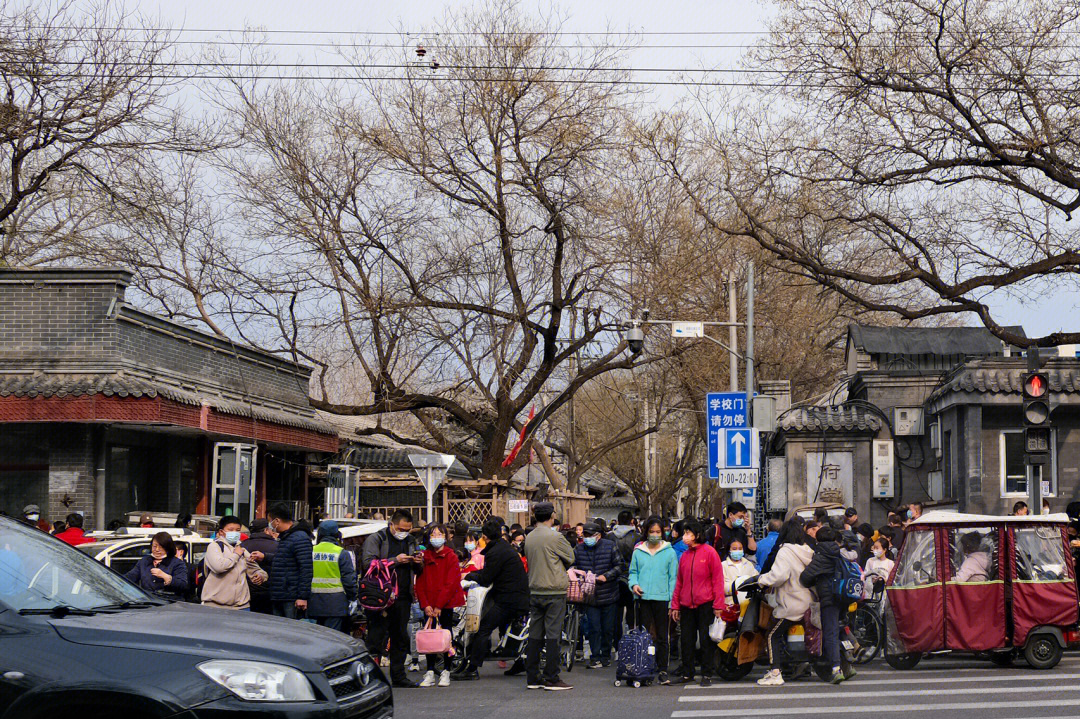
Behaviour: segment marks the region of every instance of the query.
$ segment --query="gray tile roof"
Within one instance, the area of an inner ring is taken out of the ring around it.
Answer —
[[[907,327],[880,327],[851,324],[848,329],[850,339],[855,346],[870,354],[932,355],[945,356],[957,355],[996,356],[1003,354],[1003,343],[983,327],[943,327],[939,328]],[[1011,332],[1025,335],[1023,327],[1006,327]]]
[[[311,407],[272,406],[236,398],[228,398],[191,387],[181,387],[162,381],[133,376],[122,372],[89,374],[60,373],[0,374],[0,397],[73,397],[91,395],[126,397],[159,397],[188,405],[201,406],[204,401],[217,411],[237,416],[250,417],[277,424],[325,434],[337,434],[333,427],[317,418]]]
[[[780,418],[779,429],[786,431],[821,431],[825,430],[871,432],[876,432],[882,428],[882,420],[866,408],[855,405],[843,405],[839,406],[813,406],[794,408]]]
[[[1009,358],[996,361],[988,360],[967,363],[946,377],[942,385],[930,396],[930,402],[948,393],[1015,394],[1019,402],[1022,386],[1022,378],[1027,372],[1025,358]],[[1080,393],[1080,361],[1068,358],[1050,360],[1044,367],[1051,393]]]
[[[414,468],[409,458],[409,454],[433,454],[427,450],[419,449],[404,449],[370,448],[363,447],[349,454],[348,459],[349,463],[362,469],[375,470],[394,470],[412,472]],[[469,472],[459,460],[455,460],[453,464],[448,471],[448,476],[465,479],[471,478]]]

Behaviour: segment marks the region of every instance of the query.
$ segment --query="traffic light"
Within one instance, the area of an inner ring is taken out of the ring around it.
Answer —
[[[1048,379],[1046,373],[1039,371],[1026,373],[1023,378],[1023,417],[1025,433],[1025,446],[1029,464],[1048,464],[1051,448],[1051,435]]]

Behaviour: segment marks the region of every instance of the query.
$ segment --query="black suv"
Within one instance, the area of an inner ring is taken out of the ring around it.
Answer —
[[[148,594],[74,548],[30,526],[0,516],[0,719],[40,719],[69,716],[81,719],[231,719],[235,717],[289,717],[293,719],[384,719],[393,715],[391,690],[381,671],[356,639],[309,623],[166,601]]]

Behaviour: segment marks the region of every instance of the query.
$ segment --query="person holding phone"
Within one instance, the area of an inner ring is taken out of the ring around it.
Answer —
[[[405,659],[410,647],[408,626],[413,598],[414,578],[423,572],[423,555],[419,550],[416,538],[412,535],[413,517],[409,510],[399,509],[392,514],[388,527],[370,535],[363,545],[361,556],[361,572],[366,572],[374,560],[394,559],[397,584],[397,600],[383,612],[368,612],[369,632],[367,646],[377,661],[389,643],[390,672],[392,685],[397,688],[415,688],[419,685],[407,677],[405,669]]]
[[[628,584],[636,600],[638,621],[652,636],[656,652],[655,658],[659,683],[663,685],[670,684],[668,673],[669,651],[669,625],[668,618],[669,602],[675,587],[678,569],[678,558],[672,545],[664,540],[662,520],[654,516],[646,520],[644,527],[645,541],[638,543],[632,553],[628,575]]]
[[[124,576],[148,592],[171,595],[179,599],[184,598],[188,588],[188,570],[186,562],[177,557],[177,547],[168,532],[160,532],[152,537],[150,554],[141,558],[135,566]]]

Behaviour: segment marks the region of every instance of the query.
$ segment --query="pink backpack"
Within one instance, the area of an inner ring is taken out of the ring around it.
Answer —
[[[382,611],[393,605],[397,598],[397,585],[395,568],[395,561],[390,559],[372,561],[366,573],[360,582],[358,599],[361,606],[365,609],[372,611]]]

